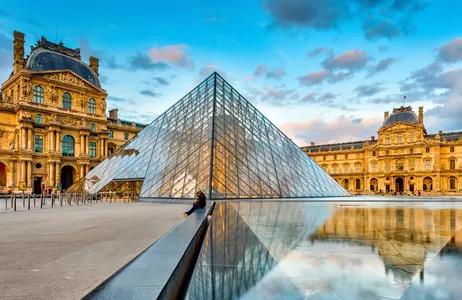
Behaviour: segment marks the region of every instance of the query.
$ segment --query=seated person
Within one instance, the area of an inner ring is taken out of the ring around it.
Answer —
[[[197,199],[193,202],[193,205],[191,209],[189,211],[185,212],[184,211],[184,216],[186,217],[193,213],[193,212],[199,208],[205,208],[206,204],[206,199],[207,199],[204,193],[200,190],[196,192]]]

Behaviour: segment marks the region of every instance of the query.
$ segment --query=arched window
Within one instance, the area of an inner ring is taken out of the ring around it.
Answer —
[[[92,98],[88,100],[88,113],[92,114],[96,114],[96,100]]]
[[[361,181],[360,179],[356,179],[355,182],[355,188],[356,190],[360,190],[361,188]]]
[[[423,180],[423,190],[426,191],[431,191],[432,189],[432,178],[430,177],[425,177]]]
[[[34,103],[43,104],[44,102],[44,89],[40,86],[34,86],[33,91],[33,101]]]
[[[72,96],[67,92],[65,92],[62,96],[62,105],[64,109],[71,110],[72,108]]]
[[[370,181],[370,190],[372,191],[376,191],[378,186],[378,180],[376,178],[372,178]]]
[[[426,147],[425,151],[426,153],[430,153],[430,148],[428,147]]]
[[[454,147],[452,145],[450,148],[450,152],[454,152]]]
[[[455,177],[450,177],[449,180],[449,189],[452,190],[456,190],[456,186],[457,180]]]
[[[90,123],[90,130],[91,132],[95,132],[96,130],[95,124],[94,123]]]
[[[62,155],[65,156],[74,156],[74,140],[72,136],[67,135],[62,138]]]
[[[410,154],[413,154],[414,152],[413,148],[410,149]]]

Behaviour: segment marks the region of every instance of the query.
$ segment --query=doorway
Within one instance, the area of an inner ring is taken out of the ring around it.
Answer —
[[[399,177],[395,179],[395,191],[398,193],[400,193],[404,191],[404,182],[403,178]]]
[[[42,193],[42,189],[41,185],[42,181],[42,177],[34,177],[33,186],[33,193],[36,194],[40,194]]]
[[[75,170],[72,166],[64,166],[61,170],[61,180],[62,188],[63,190],[67,190],[69,187],[73,185],[73,178],[76,171]]]

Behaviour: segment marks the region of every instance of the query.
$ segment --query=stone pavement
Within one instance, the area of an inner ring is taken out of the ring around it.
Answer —
[[[182,213],[191,205],[159,203],[101,203],[89,205],[0,214],[0,299],[79,299],[85,295],[165,234],[184,219]]]

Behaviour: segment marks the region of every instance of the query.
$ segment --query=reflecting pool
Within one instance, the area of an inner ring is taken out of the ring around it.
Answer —
[[[462,203],[420,203],[416,202],[384,203],[260,202],[221,202],[216,205],[189,287],[187,299],[462,299]]]

